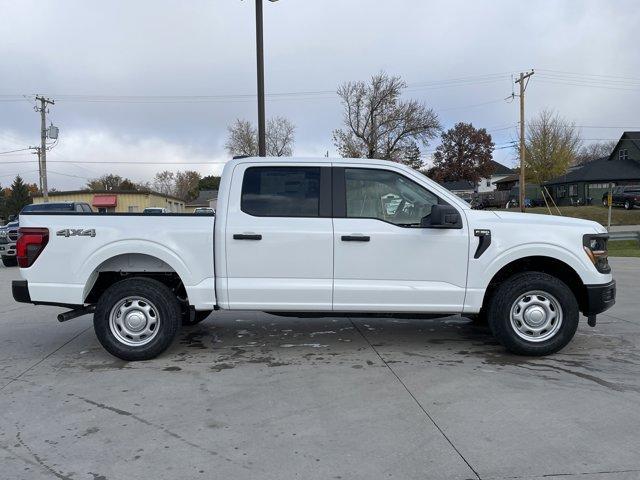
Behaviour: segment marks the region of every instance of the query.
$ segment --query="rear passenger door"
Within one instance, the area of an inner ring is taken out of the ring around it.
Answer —
[[[229,308],[290,311],[323,310],[330,311],[332,307],[333,262],[333,228],[331,214],[331,170],[329,164],[316,163],[297,166],[284,165],[268,165],[247,163],[237,165],[233,172],[225,235]]]

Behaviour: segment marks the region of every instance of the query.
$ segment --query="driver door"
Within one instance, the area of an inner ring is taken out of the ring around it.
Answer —
[[[333,167],[334,209],[334,270],[333,307],[334,311],[431,312],[455,313],[462,311],[465,295],[468,257],[468,227],[462,211],[463,229],[442,229],[420,228],[421,219],[430,214],[432,206],[442,201],[426,188],[405,176],[401,169],[362,167],[355,165],[351,167]]]

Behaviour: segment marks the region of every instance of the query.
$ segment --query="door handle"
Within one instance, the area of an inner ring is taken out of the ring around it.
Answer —
[[[371,241],[369,236],[359,235],[343,235],[341,238],[342,241],[357,242],[367,242]]]
[[[252,240],[257,241],[262,239],[262,235],[260,234],[234,234],[233,237],[234,240]]]

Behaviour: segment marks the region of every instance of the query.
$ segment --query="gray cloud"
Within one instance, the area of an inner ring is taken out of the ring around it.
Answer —
[[[498,146],[513,139],[518,116],[517,104],[500,101],[511,92],[510,73],[533,67],[540,69],[528,88],[527,111],[532,114],[548,106],[580,125],[636,127],[640,98],[633,84],[604,82],[605,77],[558,76],[549,70],[640,78],[640,58],[635,53],[635,30],[640,18],[635,1],[414,1],[328,0],[309,2],[282,0],[265,4],[266,81],[269,93],[332,91],[344,80],[364,79],[382,69],[403,76],[412,87],[406,94],[422,100],[437,111],[446,127],[463,120],[491,129]],[[149,179],[156,170],[195,167],[203,173],[220,169],[199,165],[134,165],[154,158],[159,162],[224,161],[227,157],[223,147],[227,125],[236,117],[255,119],[255,102],[253,97],[183,103],[174,98],[162,98],[163,103],[113,102],[113,96],[251,95],[255,92],[254,8],[252,0],[97,2],[74,0],[50,1],[0,1],[0,95],[46,93],[58,98],[50,117],[61,129],[60,145],[50,154],[51,161],[131,161],[133,165],[52,163],[50,169],[69,175],[88,176],[111,171],[140,180]],[[297,125],[296,153],[303,155],[334,153],[330,132],[341,124],[341,108],[335,95],[270,97],[266,113],[290,117]],[[0,103],[0,151],[38,143],[39,120],[29,100]],[[0,183],[6,186],[12,173],[34,171],[35,164],[6,162],[33,160],[33,156],[0,156]],[[58,188],[78,187],[85,180],[53,173],[49,183]],[[623,129],[583,129],[583,138],[617,138]],[[60,95],[110,96],[107,102],[73,101]],[[496,158],[506,163],[513,162],[511,150],[497,150]],[[433,82],[460,77],[475,77],[458,84]],[[35,173],[27,173],[25,178],[35,182]],[[496,72],[502,76],[478,78]]]

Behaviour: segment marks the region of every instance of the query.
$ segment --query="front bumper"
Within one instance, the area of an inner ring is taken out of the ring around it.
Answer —
[[[586,316],[596,315],[603,312],[610,308],[615,304],[616,290],[616,283],[615,280],[605,284],[591,285],[586,285],[586,302],[584,314]]]
[[[14,243],[0,243],[0,256],[4,257],[15,256],[16,254],[16,244]]]

